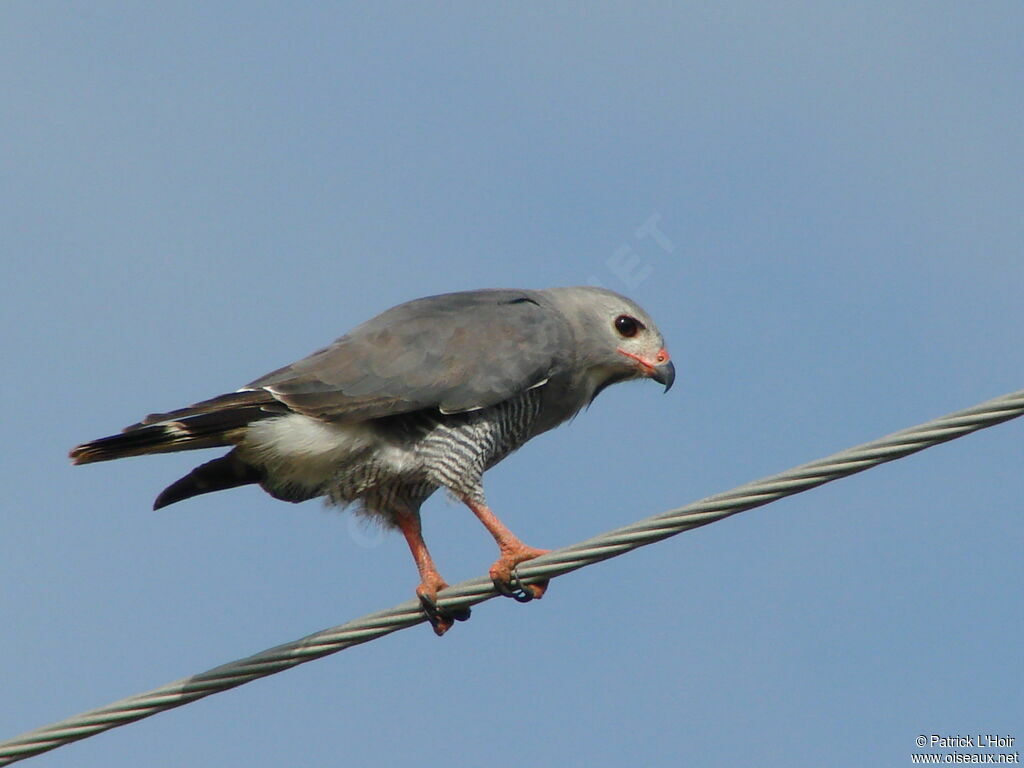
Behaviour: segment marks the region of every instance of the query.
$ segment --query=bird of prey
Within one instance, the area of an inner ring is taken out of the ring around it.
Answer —
[[[421,577],[416,593],[438,636],[469,612],[445,612],[435,600],[445,586],[421,535],[420,507],[441,486],[466,505],[495,538],[501,555],[489,572],[499,592],[525,600],[542,596],[547,583],[519,585],[513,574],[516,565],[545,553],[519,540],[487,506],[481,475],[530,439],[570,419],[611,383],[647,377],[670,389],[676,374],[660,332],[646,312],[627,297],[596,287],[563,287],[544,290],[478,290],[433,296],[404,303],[382,313],[308,357],[263,376],[243,388],[177,410],[150,415],[115,435],[78,445],[69,454],[75,465],[139,455],[231,446],[229,453],[199,466],[164,490],[155,501],[154,510],[197,495],[255,483],[275,498],[295,503],[320,496],[339,506],[350,505],[403,532]]]

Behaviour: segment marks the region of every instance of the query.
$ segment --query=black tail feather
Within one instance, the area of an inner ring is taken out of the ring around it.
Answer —
[[[172,421],[178,421],[206,414],[221,414],[255,407],[261,410],[283,412],[287,410],[265,390],[243,390],[225,394],[169,412],[149,414],[140,422],[127,427],[124,432],[154,424]]]
[[[260,482],[262,477],[258,470],[242,461],[233,450],[227,454],[197,467],[185,476],[173,483],[160,493],[153,505],[154,510],[158,509],[194,496]]]
[[[232,445],[237,441],[238,431],[254,421],[276,415],[260,407],[250,405],[189,416],[180,420],[170,421],[148,425],[133,425],[120,434],[100,438],[75,447],[69,455],[75,465],[116,459],[125,457]]]
[[[171,452],[196,448],[221,446],[229,444],[222,439],[223,435],[217,436],[207,435],[205,440],[198,439],[186,425],[179,423],[169,423],[136,429],[125,433],[101,438],[75,447],[69,455],[75,465],[155,453]]]

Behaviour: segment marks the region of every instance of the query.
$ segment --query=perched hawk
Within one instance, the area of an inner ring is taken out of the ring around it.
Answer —
[[[501,554],[489,572],[499,591],[526,599],[543,595],[545,583],[514,589],[512,572],[518,564],[545,552],[522,543],[488,508],[482,486],[482,474],[533,437],[570,419],[611,383],[648,377],[670,388],[676,374],[660,333],[646,312],[624,296],[595,287],[566,287],[543,290],[479,290],[428,297],[395,306],[306,358],[262,377],[241,389],[170,412],[151,415],[117,434],[74,447],[70,455],[76,465],[146,454],[231,446],[230,452],[200,466],[164,490],[153,504],[155,509],[204,493],[255,483],[276,498],[294,503],[321,496],[340,506],[352,504],[403,532],[421,575],[417,593],[438,635],[469,612],[453,615],[438,608],[435,595],[445,587],[421,536],[420,507],[441,486],[466,504],[494,536]]]

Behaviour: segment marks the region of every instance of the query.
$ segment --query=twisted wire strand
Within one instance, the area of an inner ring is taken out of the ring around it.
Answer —
[[[1024,389],[896,433],[634,523],[551,552],[521,565],[517,572],[520,583],[527,584],[561,575],[637,548],[905,456],[1024,414]],[[0,743],[0,767],[20,760],[240,685],[426,621],[419,603],[411,600],[381,611],[139,694],[32,731]],[[450,610],[475,605],[498,595],[488,578],[477,578],[449,587],[438,596],[442,607]]]

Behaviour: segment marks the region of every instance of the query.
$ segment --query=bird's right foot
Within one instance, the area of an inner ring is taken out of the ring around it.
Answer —
[[[453,625],[455,621],[465,621],[469,619],[472,611],[469,607],[453,610],[442,608],[437,602],[437,593],[449,586],[443,581],[439,580],[429,583],[421,583],[417,589],[416,593],[424,612],[434,631],[437,636],[443,636]]]

